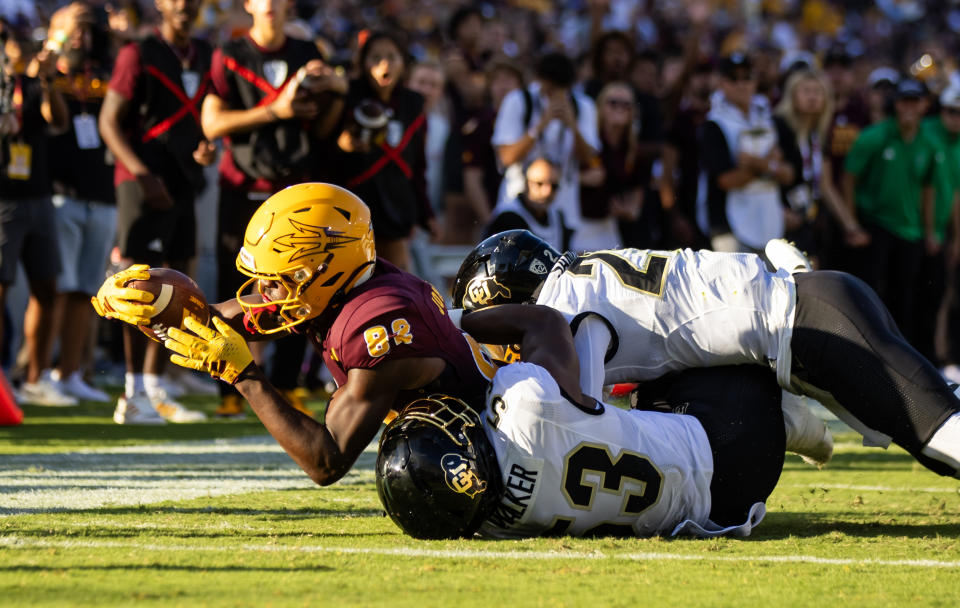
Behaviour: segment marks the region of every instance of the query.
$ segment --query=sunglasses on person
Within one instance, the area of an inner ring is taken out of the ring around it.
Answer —
[[[960,107],[944,107],[943,110],[946,114],[953,116],[960,116]]]
[[[617,109],[630,109],[633,104],[631,100],[625,99],[621,99],[609,98],[605,100],[605,105],[612,108]]]

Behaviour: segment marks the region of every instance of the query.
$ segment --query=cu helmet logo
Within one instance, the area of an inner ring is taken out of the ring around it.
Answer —
[[[465,494],[472,499],[478,494],[486,490],[487,483],[479,479],[476,474],[470,467],[468,461],[459,454],[447,453],[441,459],[441,466],[445,475],[445,481],[449,488],[455,492]]]
[[[511,290],[497,281],[494,277],[476,277],[467,284],[465,299],[477,306],[484,306],[492,303],[501,297],[509,299],[511,296]]]
[[[544,275],[548,273],[549,269],[543,261],[539,259],[534,259],[531,263],[529,267],[530,272],[539,275]]]

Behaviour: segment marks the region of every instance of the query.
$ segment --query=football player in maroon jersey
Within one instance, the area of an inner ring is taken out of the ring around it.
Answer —
[[[237,262],[238,269],[250,278],[239,290],[236,298],[214,306],[217,315],[209,328],[188,319],[187,326],[193,333],[171,329],[167,347],[174,352],[173,362],[204,371],[235,385],[276,440],[317,484],[327,485],[341,478],[371,441],[392,409],[416,396],[437,393],[451,394],[479,404],[495,369],[488,353],[451,323],[442,296],[433,286],[375,256],[369,209],[357,196],[331,184],[311,183],[288,187],[266,200],[249,221]],[[292,408],[268,381],[251,356],[245,340],[268,339],[302,331],[321,352],[339,387],[329,405],[323,424]],[[107,280],[97,297],[106,316],[134,323],[144,322],[151,313],[150,294],[124,288],[122,272]]]
[[[339,120],[343,95],[347,90],[347,81],[322,62],[321,54],[313,42],[287,36],[284,31],[292,4],[286,0],[248,0],[243,6],[254,22],[246,35],[223,43],[213,54],[211,72],[212,91],[204,99],[201,120],[205,135],[211,139],[223,137],[224,149],[219,166],[220,193],[217,223],[217,299],[230,299],[244,279],[236,270],[234,261],[247,223],[261,203],[273,193],[291,184],[322,180],[326,165],[318,156],[324,139]],[[307,412],[296,392],[299,365],[306,346],[304,336],[294,336],[276,343],[273,358],[271,381],[294,406]],[[221,385],[222,404],[215,413],[222,417],[242,417],[245,407],[234,387]]]

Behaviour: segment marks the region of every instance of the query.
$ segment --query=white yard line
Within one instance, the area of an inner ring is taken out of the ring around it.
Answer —
[[[235,552],[239,551],[376,555],[391,555],[416,558],[445,559],[480,559],[534,561],[582,560],[641,561],[687,561],[741,563],[806,563],[818,565],[867,566],[960,569],[960,561],[918,560],[894,560],[842,558],[827,558],[805,555],[754,555],[732,556],[673,554],[659,552],[641,553],[565,552],[529,551],[437,550],[409,548],[363,548],[310,545],[295,546],[243,544],[210,546],[172,545],[126,542],[65,540],[61,541],[39,540],[12,535],[0,537],[0,546],[11,548],[26,548],[105,549],[112,548],[162,552],[167,554],[175,552]]]
[[[953,487],[921,487],[905,486],[901,487],[845,484],[828,484],[820,483],[798,484],[781,484],[776,485],[780,488],[835,489],[839,490],[870,491],[882,492],[933,493],[960,494],[960,485]]]
[[[270,437],[249,437],[238,439],[182,442],[167,444],[80,450],[74,452],[6,455],[0,458],[0,516],[147,504],[165,501],[255,492],[264,490],[307,489],[316,487]],[[372,482],[376,446],[374,442],[361,457],[354,469],[341,483]]]

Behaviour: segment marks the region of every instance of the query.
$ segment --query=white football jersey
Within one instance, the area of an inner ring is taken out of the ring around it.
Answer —
[[[651,380],[671,371],[699,367],[738,364],[766,364],[775,369],[782,386],[789,386],[790,370],[789,349],[795,305],[795,283],[787,271],[769,272],[759,255],[686,250],[663,251],[624,249],[589,252],[570,262],[564,258],[553,269],[542,287],[537,302],[562,312],[575,330],[578,320],[592,313],[604,319],[614,337],[605,362],[605,384]]]
[[[713,472],[712,452],[706,433],[693,416],[632,410],[627,411],[597,403],[598,410],[585,411],[565,398],[556,382],[545,369],[531,363],[515,363],[499,369],[493,381],[484,418],[485,431],[495,449],[505,488],[504,498],[480,529],[481,534],[494,537],[520,537],[552,534],[581,535],[595,533],[646,536],[686,533],[705,535],[728,533],[744,535],[764,516],[763,504],[756,504],[747,523],[722,530],[707,519],[711,508],[710,485]]]

